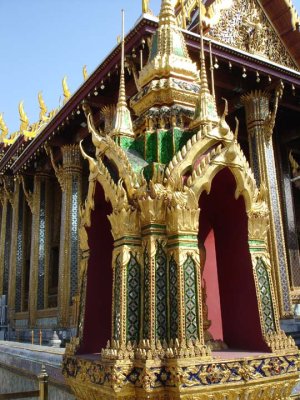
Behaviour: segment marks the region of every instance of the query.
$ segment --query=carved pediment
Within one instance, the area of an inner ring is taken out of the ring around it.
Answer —
[[[296,70],[298,69],[295,63],[275,30],[272,26],[261,7],[256,0],[232,0],[232,4],[230,8],[223,10],[219,20],[215,25],[210,27],[209,36],[217,40],[250,53],[264,57],[274,62]]]

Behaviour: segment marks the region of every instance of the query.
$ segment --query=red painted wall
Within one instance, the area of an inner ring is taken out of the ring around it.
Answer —
[[[218,339],[223,340],[223,332],[220,299],[218,277],[216,257],[214,231],[211,229],[206,238],[204,243],[206,250],[206,259],[203,277],[206,283],[207,295],[208,317],[211,322],[211,326],[209,329],[209,331],[212,335],[214,339]]]
[[[99,353],[111,337],[111,322],[112,300],[112,261],[113,241],[110,223],[107,217],[111,212],[111,206],[105,201],[103,188],[97,183],[95,194],[95,208],[91,215],[91,226],[88,230],[88,239],[90,250],[90,255],[87,274],[87,289],[85,314],[83,340],[79,352],[80,354],[87,353]]]
[[[199,206],[201,210],[200,217],[199,240],[203,242],[208,237],[211,228],[214,230],[218,279],[221,307],[221,316],[224,340],[227,345],[233,349],[263,351],[269,351],[262,337],[260,323],[251,259],[248,244],[248,222],[243,197],[235,200],[234,196],[236,185],[234,177],[228,169],[223,169],[213,180],[210,194],[202,193]],[[208,260],[211,273],[207,272],[209,285],[215,292],[209,295],[209,303],[214,295],[218,298],[216,277],[213,266],[213,254],[210,248],[207,254],[212,253]],[[209,312],[211,316],[215,318],[214,324],[218,326],[220,319],[218,309]],[[212,303],[207,307],[218,307]],[[213,242],[208,242],[211,247]]]

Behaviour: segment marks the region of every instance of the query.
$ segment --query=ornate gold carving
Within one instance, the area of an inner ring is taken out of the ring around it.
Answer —
[[[42,121],[47,122],[49,120],[49,116],[47,116],[47,107],[42,96],[42,92],[39,92],[38,94],[38,98],[40,109],[39,120]]]
[[[222,11],[228,9],[232,4],[232,0],[214,0],[209,6],[205,6],[202,2],[201,4],[202,8],[202,19],[206,26],[213,26],[218,23],[222,16]],[[181,5],[180,9],[177,15],[177,19],[178,25],[185,29],[186,29],[186,19],[190,20],[191,16],[195,9],[199,7],[199,0],[177,0],[176,4],[180,3]]]
[[[53,168],[57,179],[60,185],[62,191],[66,190],[65,189],[64,170],[63,166],[61,165],[57,166],[55,161],[52,148],[49,146],[45,146],[45,150],[47,154],[50,158],[51,162]]]
[[[280,330],[278,331],[268,335],[266,335],[266,339],[267,343],[270,348],[274,353],[278,352],[282,352],[284,353],[288,351],[292,352],[297,351],[297,347],[294,340],[291,336],[287,336],[285,332]]]
[[[25,180],[23,175],[21,175],[21,181],[26,201],[30,209],[32,214],[34,213],[34,200],[33,193],[27,190],[26,187]]]
[[[29,120],[24,110],[23,103],[23,101],[22,100],[19,104],[19,112],[21,125],[20,126],[20,130],[21,132],[27,130],[29,125]]]
[[[84,80],[85,82],[88,78],[87,66],[85,65],[84,64],[82,71]]]
[[[140,221],[139,216],[137,210],[130,206],[119,207],[114,209],[113,213],[108,217],[110,221],[112,228],[112,233],[115,240],[120,238],[124,236],[128,236],[140,234]]]
[[[267,234],[269,227],[269,210],[267,204],[267,192],[266,188],[262,183],[260,190],[255,192],[254,199],[251,209],[248,212],[248,235],[250,240],[266,240]]]
[[[113,119],[115,115],[116,111],[116,106],[114,105],[107,105],[103,107],[102,107],[100,112],[101,114],[104,118],[105,123],[105,127],[104,130],[106,134],[109,134],[111,132],[112,128]]]
[[[241,97],[241,100],[245,107],[246,111],[246,116],[247,126],[248,132],[252,135],[259,134],[263,134],[265,139],[267,143],[271,140],[275,123],[278,107],[279,99],[281,99],[283,92],[283,85],[281,81],[276,89],[275,94],[275,99],[274,103],[273,112],[269,111],[270,95],[269,93],[260,91],[254,91]]]
[[[211,28],[209,34],[213,38],[237,48],[265,57],[272,61],[293,69],[297,69],[297,67],[278,35],[270,24],[261,7],[256,0],[233,0],[232,6],[228,10],[224,10],[220,22]]]
[[[250,151],[252,163],[254,163],[252,153],[256,154],[256,160],[253,166],[256,172],[256,177],[257,181],[263,183],[267,189],[267,203],[270,213],[270,228],[268,231],[268,244],[270,249],[271,259],[274,266],[273,273],[276,278],[277,294],[279,300],[281,315],[290,315],[290,297],[288,281],[287,263],[284,234],[281,218],[281,207],[278,195],[277,180],[275,174],[275,163],[273,145],[272,140],[270,140],[273,131],[279,99],[281,97],[283,87],[280,81],[275,93],[275,104],[273,112],[269,111],[270,94],[262,91],[253,91],[242,97],[242,101],[245,105],[247,129],[250,137],[249,142],[251,144]]]
[[[294,183],[295,187],[299,189],[300,187],[300,179],[298,179],[300,175],[300,167],[296,160],[295,159],[292,154],[292,151],[290,151],[289,154],[289,159],[292,170],[292,175],[294,179]]]
[[[2,144],[7,137],[8,133],[8,131],[9,131],[7,126],[4,120],[3,115],[1,112],[0,117],[0,127],[1,133],[0,140]]]

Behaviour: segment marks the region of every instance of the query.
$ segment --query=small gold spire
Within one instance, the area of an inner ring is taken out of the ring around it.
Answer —
[[[39,107],[40,107],[39,119],[40,121],[44,121],[47,120],[47,107],[42,96],[42,92],[40,91],[38,94]]]
[[[63,79],[62,83],[63,89],[64,100],[64,104],[68,101],[71,96],[71,93],[68,87],[67,81],[67,77],[66,75]]]
[[[27,130],[29,125],[29,120],[24,110],[23,103],[23,101],[22,100],[19,104],[19,108],[20,122],[21,122],[20,127],[20,132]]]
[[[83,74],[84,81],[86,81],[88,78],[87,66],[85,65],[84,64],[82,72]]]
[[[134,135],[132,126],[132,122],[130,112],[127,106],[126,98],[125,83],[125,72],[124,65],[125,57],[124,53],[125,49],[124,50],[125,45],[124,32],[124,10],[122,10],[122,33],[121,56],[121,64],[120,83],[118,101],[116,109],[116,112],[114,120],[112,124],[112,129],[111,134],[113,137],[118,136],[122,136],[133,137]]]
[[[142,0],[142,13],[144,14],[149,13],[149,0]]]
[[[200,85],[201,85],[198,99],[195,112],[194,120],[190,126],[192,128],[210,123],[216,125],[219,123],[220,119],[217,113],[216,104],[214,96],[210,92],[208,84],[206,68],[204,51],[203,28],[203,24],[202,15],[203,5],[201,0],[199,0],[199,18],[200,40]]]

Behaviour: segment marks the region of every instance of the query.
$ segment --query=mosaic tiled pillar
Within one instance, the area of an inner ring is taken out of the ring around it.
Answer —
[[[284,224],[286,235],[287,247],[287,251],[289,259],[291,284],[293,290],[294,289],[298,292],[296,301],[299,302],[300,280],[300,259],[299,246],[297,234],[297,228],[295,210],[294,206],[293,191],[291,180],[291,173],[289,164],[288,151],[286,147],[280,142],[281,154],[281,166],[282,186],[282,192],[284,203],[283,212],[284,210]]]
[[[141,317],[141,304],[142,300],[141,293],[142,265],[141,267],[142,253],[140,227],[137,210],[124,209],[120,212],[113,212],[109,217],[111,224],[114,237],[114,245],[112,265],[113,271],[113,294],[112,317],[112,339],[117,341],[123,344],[129,341],[138,343],[140,339],[140,335],[142,324]]]
[[[35,326],[36,314],[37,310],[41,310],[44,309],[46,303],[47,285],[47,273],[49,265],[49,218],[51,218],[48,212],[48,205],[51,186],[50,176],[47,174],[39,171],[34,177],[34,189],[32,197],[32,203],[31,207],[32,213],[32,231],[31,246],[30,269],[29,298],[29,316],[30,326]]]
[[[270,101],[269,95],[260,91],[255,91],[243,97],[243,101],[246,113],[246,119],[249,141],[251,164],[258,186],[264,184],[268,191],[268,204],[270,212],[270,228],[268,234],[268,243],[277,289],[276,293],[278,298],[282,317],[287,317],[291,315],[291,301],[285,242],[282,219],[282,213],[277,179],[272,137],[272,132],[268,131],[268,126],[266,122],[269,117],[270,113],[269,105]]]
[[[8,296],[10,259],[11,240],[12,236],[11,234],[12,226],[12,206],[14,198],[13,195],[13,183],[12,179],[5,180],[5,189],[3,189],[2,202],[2,217],[1,222],[0,245],[0,293]]]
[[[58,294],[58,318],[60,327],[70,327],[70,307],[72,303],[72,299],[78,294],[79,247],[79,238],[78,234],[79,224],[79,209],[82,198],[82,159],[79,147],[78,145],[66,145],[62,147],[63,163],[61,170],[60,182],[62,190],[61,225],[60,238],[59,271]]]
[[[12,322],[14,313],[21,311],[21,280],[23,261],[23,210],[24,206],[23,199],[23,193],[20,189],[20,183],[17,179],[15,183],[15,188],[13,196],[12,225],[11,237],[10,260],[9,287],[8,305],[9,313],[9,317]]]
[[[166,233],[165,218],[166,209],[163,200],[155,200],[147,199],[139,202],[142,212],[142,232],[144,267],[143,275],[142,279],[143,295],[142,313],[143,317],[142,324],[142,338],[154,343],[158,340],[168,340],[168,320],[167,267]]]
[[[204,346],[203,322],[202,313],[202,293],[201,272],[198,243],[199,209],[190,210],[185,208],[178,212],[179,207],[176,207],[168,209],[167,216],[168,226],[167,224],[168,240],[167,244],[168,252],[168,278],[169,283],[168,292],[170,339],[178,338],[180,343],[190,340],[198,340]]]

